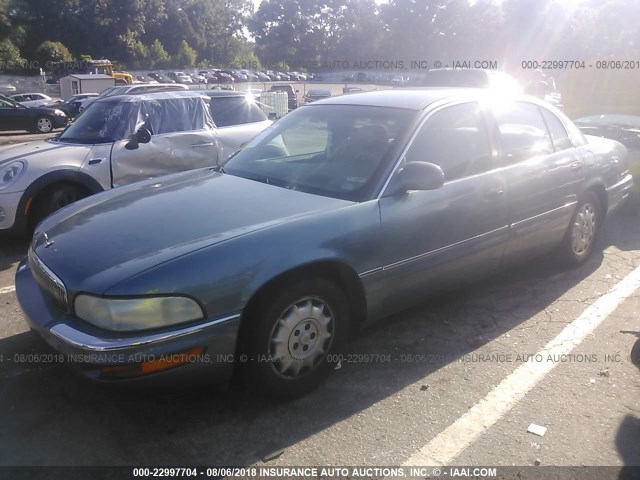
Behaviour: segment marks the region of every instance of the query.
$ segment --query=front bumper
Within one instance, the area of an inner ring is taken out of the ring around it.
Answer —
[[[235,348],[240,321],[240,313],[207,320],[198,324],[150,332],[119,333],[107,332],[92,326],[74,316],[60,311],[40,288],[35,280],[27,263],[23,260],[18,267],[15,284],[17,297],[31,329],[42,337],[51,347],[64,356],[64,361],[89,379],[103,382],[165,384],[223,383],[229,380],[233,372]],[[145,362],[162,360],[198,348],[204,348],[204,352],[192,361],[173,368],[146,375],[114,378],[105,374],[105,369],[135,366]]]
[[[20,192],[8,193],[0,193],[0,231],[10,230],[16,222],[17,213],[24,191]]]
[[[63,128],[67,126],[69,122],[69,118],[68,116],[54,115],[53,117],[52,115],[53,124],[55,128]]]
[[[633,178],[631,174],[627,174],[622,180],[606,189],[608,200],[608,212],[611,213],[618,209],[630,196],[633,188]]]

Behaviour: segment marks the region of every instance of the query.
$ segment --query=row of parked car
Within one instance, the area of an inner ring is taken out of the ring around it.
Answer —
[[[290,81],[306,81],[315,79],[312,74],[297,72],[282,72],[270,70],[250,70],[244,69],[240,70],[234,69],[209,69],[207,70],[201,70],[196,73],[190,74],[180,71],[173,71],[165,73],[151,72],[144,76],[139,76],[135,79],[142,82],[155,81],[162,83],[175,83],[187,85],[210,83],[208,84],[229,83],[253,82]]]

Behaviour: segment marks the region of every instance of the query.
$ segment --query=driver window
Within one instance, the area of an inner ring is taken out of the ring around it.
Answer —
[[[407,162],[423,161],[433,163],[441,167],[445,175],[445,181],[451,181],[487,171],[492,168],[491,149],[485,124],[478,103],[467,103],[449,107],[435,113],[421,128],[411,145],[405,156]]]

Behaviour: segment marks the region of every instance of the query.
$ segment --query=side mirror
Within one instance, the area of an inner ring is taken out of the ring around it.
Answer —
[[[150,131],[146,128],[140,128],[136,133],[136,137],[138,142],[142,144],[146,144],[150,142],[152,137],[152,135]]]
[[[295,93],[298,94],[299,92],[299,90],[295,90]]]
[[[398,174],[399,184],[399,189],[396,193],[414,190],[419,190],[423,191],[432,190],[436,190],[440,188],[444,185],[445,179],[444,173],[440,167],[432,163],[424,162],[408,162]]]
[[[152,136],[151,132],[147,129],[143,127],[138,130],[133,137],[124,147],[128,150],[134,150],[138,149],[140,144],[146,144],[150,142]]]

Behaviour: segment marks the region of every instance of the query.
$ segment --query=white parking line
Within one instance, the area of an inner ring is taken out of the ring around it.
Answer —
[[[8,287],[0,288],[0,295],[11,293],[15,291],[15,286],[10,286]]]
[[[600,325],[628,297],[640,287],[640,267],[631,273],[588,308],[575,320],[565,328],[530,360],[519,367],[507,377],[482,400],[418,451],[405,462],[403,466],[439,466],[450,465],[455,458],[474,442],[503,416],[520,400],[548,373],[556,366],[558,362],[546,361],[550,355],[560,355],[569,353]],[[534,360],[538,355],[542,355],[543,361]]]

